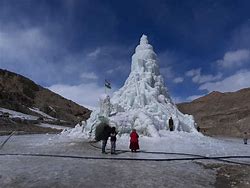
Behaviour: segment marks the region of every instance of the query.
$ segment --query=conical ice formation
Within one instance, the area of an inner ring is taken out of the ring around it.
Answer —
[[[141,134],[155,137],[159,136],[159,130],[168,129],[168,120],[171,116],[174,121],[174,131],[180,131],[193,132],[195,131],[193,115],[185,115],[180,112],[172,101],[164,84],[163,78],[160,73],[157,58],[157,56],[152,47],[148,42],[146,34],[141,36],[140,43],[136,48],[132,58],[131,73],[125,82],[124,86],[114,93],[113,97],[110,99],[108,95],[103,95],[100,99],[100,109],[92,112],[91,116],[85,126],[84,131],[88,132],[92,136],[94,136],[96,126],[102,121],[107,121],[111,126],[115,126],[120,133],[129,133],[134,127]]]

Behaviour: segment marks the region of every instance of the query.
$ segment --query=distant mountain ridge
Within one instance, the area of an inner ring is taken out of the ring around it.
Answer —
[[[176,104],[181,112],[191,114],[194,116],[195,120],[201,129],[206,132],[206,134],[212,135],[235,136],[242,136],[242,133],[246,131],[250,132],[250,88],[246,88],[235,92],[229,92],[223,93],[215,91],[205,96],[198,98],[191,102]]]
[[[21,75],[11,72],[7,70],[0,69],[0,107],[6,108],[27,114],[36,115],[39,114],[29,109],[32,108],[38,109],[41,111],[59,120],[63,120],[73,125],[81,120],[86,120],[89,116],[91,112],[90,110],[82,106],[81,106],[70,100],[66,99],[59,95],[37,84],[31,80]]]

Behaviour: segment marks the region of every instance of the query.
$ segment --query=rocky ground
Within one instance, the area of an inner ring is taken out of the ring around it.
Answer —
[[[244,132],[250,132],[250,128],[249,124],[250,118],[250,88],[246,88],[235,92],[226,92],[228,93],[212,92],[205,96],[199,98],[191,102],[181,103],[177,105],[179,110],[184,113],[193,115],[197,124],[201,129],[202,132],[207,135],[214,136],[216,135],[234,137],[242,137]]]
[[[216,180],[214,184],[214,187],[219,188],[230,188],[228,187],[248,188],[250,185],[250,166],[242,165],[231,165],[218,163],[210,164],[206,164],[198,162],[196,163],[202,165],[205,169],[209,169],[216,170]]]
[[[38,109],[42,112],[54,118],[66,121],[75,124],[81,120],[85,120],[89,118],[91,111],[84,107],[79,105],[72,101],[64,98],[61,96],[37,84],[31,80],[21,75],[6,70],[0,69],[0,107],[24,113],[25,114],[34,115],[40,117],[44,117],[30,108]]]

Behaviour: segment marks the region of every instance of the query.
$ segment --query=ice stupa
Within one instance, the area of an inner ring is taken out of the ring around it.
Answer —
[[[93,111],[90,118],[87,121],[83,130],[91,136],[94,136],[96,127],[101,121],[107,121],[111,126],[115,126],[120,133],[129,133],[134,128],[141,134],[154,137],[159,136],[159,130],[168,129],[168,120],[171,116],[174,121],[174,131],[196,132],[193,116],[189,115],[185,115],[181,113],[171,99],[166,87],[164,85],[164,80],[160,73],[158,63],[157,56],[152,47],[149,43],[146,35],[141,35],[140,44],[136,47],[135,52],[132,57],[131,73],[125,82],[124,86],[114,93],[112,99],[106,94],[100,97],[100,109]]]

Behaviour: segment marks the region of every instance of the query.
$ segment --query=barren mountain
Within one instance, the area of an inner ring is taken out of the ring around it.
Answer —
[[[180,111],[184,113],[191,114],[193,115],[198,125],[205,134],[212,135],[218,135],[239,137],[243,135],[241,134],[246,131],[250,132],[250,88],[246,88],[235,92],[220,93],[215,91],[203,97],[197,99],[191,102],[181,103],[177,105]]]
[[[35,83],[29,79],[21,75],[5,70],[0,69],[0,107],[12,110],[26,114],[33,115],[41,117],[41,112],[40,114],[33,110],[31,108],[47,114],[52,117],[56,118],[59,123],[61,121],[70,126],[74,126],[76,122],[78,122],[81,120],[86,120],[90,114],[90,110],[77,104],[70,100],[68,100],[57,94]]]

